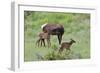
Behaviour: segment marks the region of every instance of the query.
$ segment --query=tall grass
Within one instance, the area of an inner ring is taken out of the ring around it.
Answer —
[[[24,26],[24,42],[25,40],[24,44],[25,46],[24,51],[25,49],[24,54],[24,61],[34,61],[43,60],[42,58],[47,57],[44,60],[48,60],[47,56],[54,54],[54,56],[58,56],[60,55],[56,53],[59,48],[60,44],[59,46],[57,36],[51,36],[51,47],[48,48],[47,46],[45,47],[38,47],[36,44],[36,42],[38,38],[38,35],[41,31],[42,33],[41,25],[45,23],[51,23],[62,24],[64,26],[65,30],[63,37],[62,42],[65,41],[69,41],[71,38],[75,40],[77,42],[71,46],[71,51],[74,52],[70,55],[64,55],[64,59],[70,59],[66,57],[68,56],[72,59],[75,59],[77,55],[78,56],[80,56],[76,58],[81,59],[85,59],[90,58],[90,14],[82,13],[68,13],[52,12],[46,12],[24,11],[24,20],[25,18],[24,23],[25,23]],[[61,59],[61,57],[57,57],[57,59]]]

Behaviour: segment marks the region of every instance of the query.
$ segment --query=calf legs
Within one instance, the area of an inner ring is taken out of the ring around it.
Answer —
[[[42,46],[44,45],[45,47],[45,40],[43,39],[38,39],[36,43],[36,45],[37,45],[39,46],[37,47]]]
[[[65,48],[66,52],[69,52],[67,53],[68,55],[71,51],[70,48],[68,48],[60,47],[59,49],[59,53],[62,53]]]
[[[41,47],[43,43],[44,47],[45,45],[45,40],[43,39],[41,39]]]

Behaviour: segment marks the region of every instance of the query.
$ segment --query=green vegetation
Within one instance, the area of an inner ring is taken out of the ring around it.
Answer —
[[[24,23],[25,23],[24,26],[24,46],[25,44],[24,53],[24,61],[33,61],[50,60],[55,60],[72,59],[85,59],[90,58],[90,14],[78,13],[67,13],[51,12],[41,12],[25,11],[24,14],[24,20],[25,18]],[[59,54],[58,52],[59,46],[57,36],[51,36],[51,46],[49,49],[46,45],[46,47],[38,47],[36,44],[36,42],[38,38],[38,35],[41,31],[42,33],[41,25],[45,23],[52,23],[61,24],[63,25],[65,29],[65,33],[64,33],[62,41],[69,41],[71,38],[75,40],[77,42],[71,46],[71,52],[70,54],[66,54],[66,51],[63,52],[63,54]]]

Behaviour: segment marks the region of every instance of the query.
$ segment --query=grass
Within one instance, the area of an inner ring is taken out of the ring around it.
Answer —
[[[51,12],[39,12],[25,11],[24,14],[24,20],[25,18],[24,24],[25,22],[24,27],[24,36],[25,34],[24,39],[25,37],[24,42],[24,61],[26,62],[33,61],[50,60],[49,58],[51,58],[48,56],[53,55],[54,58],[55,56],[57,60],[60,59],[60,60],[63,59],[85,59],[90,58],[90,14],[74,13],[63,13],[53,12],[55,13]],[[56,23],[63,24],[63,25],[65,29],[65,30],[62,41],[69,41],[71,38],[75,40],[77,42],[71,46],[71,53],[72,54],[68,55],[67,56],[65,52],[63,56],[62,57],[59,53],[58,55],[57,53],[59,46],[57,36],[51,36],[51,46],[50,48],[46,47],[38,47],[36,44],[36,42],[38,38],[38,33],[42,32],[41,25],[45,23],[47,22],[48,23]],[[55,61],[55,58],[54,59]]]

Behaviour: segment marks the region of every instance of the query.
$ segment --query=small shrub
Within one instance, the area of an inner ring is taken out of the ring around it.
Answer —
[[[63,60],[67,59],[68,55],[69,55],[68,52],[64,51],[65,52],[60,53],[57,51],[51,51],[51,52],[45,55],[44,58],[46,60]]]
[[[55,44],[53,44],[52,47],[53,50],[57,50],[58,48],[59,47]]]
[[[47,60],[64,60],[65,58],[65,56],[60,54],[57,52],[51,51],[53,52],[51,52],[44,56],[44,59]]]
[[[80,54],[75,54],[74,52],[70,52],[65,50],[61,53],[60,53],[57,51],[52,51],[44,56],[44,60],[64,60],[77,59],[81,59],[82,58]]]

